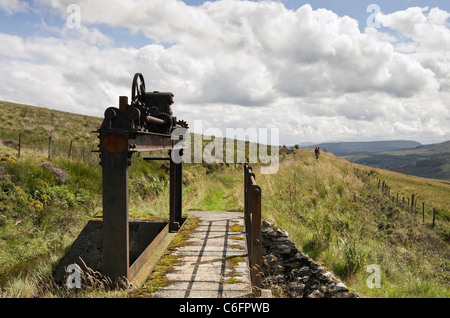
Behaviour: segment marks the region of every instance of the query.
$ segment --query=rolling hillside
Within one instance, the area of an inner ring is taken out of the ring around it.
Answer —
[[[382,141],[360,142],[348,142],[326,143],[322,143],[318,145],[321,149],[326,149],[327,151],[340,156],[349,153],[355,153],[366,152],[370,153],[375,152],[382,152],[414,148],[421,146],[421,144],[417,142],[413,141],[399,140],[393,141]],[[311,145],[303,148],[314,149],[316,145],[313,144]]]
[[[262,217],[285,231],[301,250],[325,267],[359,294],[368,297],[449,297],[450,237],[450,184],[436,180],[420,178],[352,163],[325,151],[317,161],[311,150],[280,151],[280,167],[276,174],[262,175],[258,164],[253,165],[258,185],[262,188]],[[101,177],[98,154],[90,154],[90,148],[98,142],[95,135],[89,133],[100,125],[102,119],[1,102],[0,140],[16,141],[19,133],[23,134],[23,155],[18,159],[14,142],[0,146],[0,272],[10,273],[0,280],[0,297],[31,297],[36,294],[46,297],[129,297],[126,291],[108,292],[95,288],[69,295],[54,287],[49,272],[90,218],[101,215]],[[183,211],[194,210],[243,211],[242,164],[203,164],[186,164],[183,173]],[[140,157],[134,157],[130,170],[130,217],[143,219],[168,218],[168,169],[166,163],[145,161]],[[416,214],[408,212],[394,204],[391,198],[383,195],[378,187],[378,180],[383,180],[391,187],[391,191],[405,197],[415,194],[420,208],[425,203],[425,223],[420,212]],[[376,264],[381,271],[381,288],[369,288],[366,282],[370,274],[366,271],[367,265]],[[54,141],[62,140],[50,163],[47,158],[47,141],[49,132],[54,132]],[[76,138],[80,149],[87,149],[71,159],[67,158],[68,142]],[[432,225],[432,207],[437,211],[434,229]]]
[[[347,160],[364,165],[400,172],[407,174],[421,177],[438,179],[443,180],[450,180],[450,140],[439,144],[419,146],[415,148],[373,153],[364,152],[339,154],[341,157]]]
[[[70,143],[72,140],[72,149],[71,154],[73,159],[95,162],[98,155],[90,151],[98,144],[97,136],[92,131],[100,127],[103,119],[94,117],[53,110],[44,108],[0,101],[0,139],[3,145],[10,145],[17,149],[20,133],[24,154],[29,155],[35,153],[46,152],[48,149],[48,138],[52,136],[52,155],[68,156]]]
[[[393,168],[391,170],[406,174],[418,176],[427,178],[429,177],[433,177],[437,179],[450,180],[450,155],[445,157],[440,157],[428,159],[424,159],[411,164],[399,167]]]

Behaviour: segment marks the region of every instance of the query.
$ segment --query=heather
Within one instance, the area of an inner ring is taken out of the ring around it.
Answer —
[[[71,241],[86,219],[94,214],[99,202],[99,174],[92,170],[90,186],[80,186],[75,175],[71,178],[69,174],[87,168],[83,163],[72,162],[66,159],[60,159],[52,164],[47,162],[37,163],[35,159],[25,158],[19,160],[0,163],[0,239],[2,243],[2,254],[0,258],[0,268],[7,268],[29,259],[66,245]]]

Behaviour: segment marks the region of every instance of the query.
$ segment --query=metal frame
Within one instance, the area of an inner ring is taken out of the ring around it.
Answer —
[[[110,129],[99,130],[101,160],[103,184],[103,274],[115,281],[125,278],[130,282],[139,271],[138,264],[129,264],[129,221],[128,206],[129,202],[128,169],[131,164],[131,155],[137,152],[181,149],[169,135],[141,131]],[[170,160],[170,206],[169,231],[178,231],[182,223],[182,163],[174,163],[171,158],[154,158],[161,160]]]

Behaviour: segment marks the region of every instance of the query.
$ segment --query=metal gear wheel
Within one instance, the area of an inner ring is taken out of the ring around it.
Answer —
[[[180,127],[188,129],[189,127],[188,123],[184,120],[178,120],[176,124],[182,126]]]

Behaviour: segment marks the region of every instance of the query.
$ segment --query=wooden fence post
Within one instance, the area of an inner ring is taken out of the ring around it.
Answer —
[[[433,208],[433,215],[432,226],[434,229],[435,225],[435,222],[436,208]]]
[[[422,212],[423,216],[423,224],[424,222],[425,210],[424,206],[425,204],[423,201],[422,206],[422,210],[423,214]]]
[[[19,137],[18,152],[18,156],[20,159],[21,153],[21,133],[19,133]]]
[[[52,138],[53,137],[49,136],[48,149],[48,160],[51,161],[51,148]]]
[[[68,157],[69,159],[71,157],[72,147],[72,142],[73,142],[71,139],[70,143]]]

